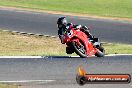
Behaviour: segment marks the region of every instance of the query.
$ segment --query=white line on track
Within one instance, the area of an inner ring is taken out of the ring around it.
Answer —
[[[132,54],[109,54],[104,56],[124,56],[124,55],[128,56],[132,56]],[[72,58],[73,57],[80,57],[78,56],[68,56]],[[93,56],[94,58],[94,55]]]
[[[57,81],[55,80],[19,80],[15,81],[0,81],[0,83],[33,83],[38,82],[47,83]]]
[[[0,56],[0,58],[43,58],[45,56]]]
[[[132,54],[110,54],[108,55],[104,55],[107,56],[124,56],[122,55],[132,56]]]
[[[0,58],[41,58],[48,57],[48,56],[4,56],[0,56]],[[124,56],[122,55],[132,56],[132,54],[110,54],[108,55],[104,55],[107,56]],[[80,56],[66,56],[70,58],[71,57],[71,58],[74,57],[78,57]],[[49,56],[49,57],[51,57],[53,56]]]

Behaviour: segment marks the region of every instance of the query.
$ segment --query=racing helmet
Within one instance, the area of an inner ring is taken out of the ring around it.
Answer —
[[[67,23],[66,17],[60,17],[59,19],[58,17],[57,24],[58,28],[66,27]]]

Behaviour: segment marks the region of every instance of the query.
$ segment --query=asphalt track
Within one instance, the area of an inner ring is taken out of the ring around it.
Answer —
[[[23,88],[79,88],[80,86],[76,83],[75,78],[76,74],[76,70],[79,65],[81,65],[85,68],[88,73],[97,73],[97,74],[101,73],[105,74],[110,73],[126,73],[132,75],[132,55],[129,56],[126,55],[122,56],[107,56],[103,58],[90,57],[89,59],[62,57],[54,57],[32,58],[0,58],[0,83],[14,83],[19,85]],[[57,18],[64,15],[55,15],[46,13],[32,12],[13,10],[6,10],[2,9],[4,10],[0,10],[0,28],[8,29],[8,30],[24,32],[40,34],[47,34],[55,36],[57,36],[56,23]],[[71,16],[67,16],[70,21],[76,24],[80,24],[89,25],[93,27],[92,33],[101,39],[101,41],[109,42],[113,42],[124,43],[132,44],[132,40],[129,38],[132,38],[132,32],[131,27],[132,29],[132,23],[123,21],[121,23],[120,21],[106,20],[97,19],[81,17]],[[123,88],[130,88],[132,87],[132,83],[128,84],[87,84],[80,87],[84,88],[88,87],[93,88],[107,88],[105,87],[112,88],[118,88],[116,87]]]
[[[21,85],[22,88],[80,88],[78,87],[83,88],[89,87],[92,88],[118,88],[130,88],[132,87],[132,83],[126,84],[87,84],[83,86],[79,86],[76,82],[75,80],[77,72],[77,68],[81,65],[89,74],[95,73],[100,74],[98,73],[107,74],[113,73],[116,74],[120,74],[120,73],[124,74],[126,73],[132,75],[132,55],[126,56],[127,55],[119,56],[121,55],[117,56],[107,56],[103,58],[91,57],[87,58],[89,59],[84,58],[74,57],[75,58],[65,57],[52,57],[32,58],[0,58],[0,82],[7,83],[14,83],[20,85]],[[26,81],[28,82],[24,82],[24,80]]]
[[[56,22],[59,16],[60,17],[64,15],[61,15],[49,14],[47,13],[35,12],[19,10],[15,10],[9,9],[11,10],[5,9],[0,9],[0,28],[8,29],[8,30],[24,32],[40,34],[48,35],[57,36],[57,31]],[[102,42],[112,42],[125,43],[132,44],[132,40],[129,38],[132,38],[132,22],[120,21],[108,20],[96,19],[83,17],[69,16],[65,16],[68,18],[69,22],[75,23],[76,24],[80,24],[90,26],[93,28],[92,33],[94,35],[97,37],[99,37]]]

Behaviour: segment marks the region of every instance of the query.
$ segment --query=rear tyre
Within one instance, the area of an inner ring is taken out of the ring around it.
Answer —
[[[101,46],[97,48],[98,50],[95,55],[95,56],[100,57],[104,57],[105,51],[103,47]]]
[[[80,57],[84,58],[88,57],[87,56],[85,47],[83,43],[81,42],[80,41],[80,46],[75,42],[71,42],[71,44],[73,48],[77,55],[78,54]]]

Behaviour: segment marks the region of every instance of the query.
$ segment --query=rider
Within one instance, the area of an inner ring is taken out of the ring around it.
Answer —
[[[94,39],[92,35],[90,33],[87,27],[86,26],[76,25],[75,25],[71,23],[67,23],[66,17],[60,17],[57,21],[57,25],[59,30],[58,31],[59,38],[61,39],[61,43],[63,44],[62,38],[63,40],[63,35],[65,34],[67,29],[70,28],[76,28],[76,29],[80,28],[80,30],[86,34],[91,41],[94,41]]]

